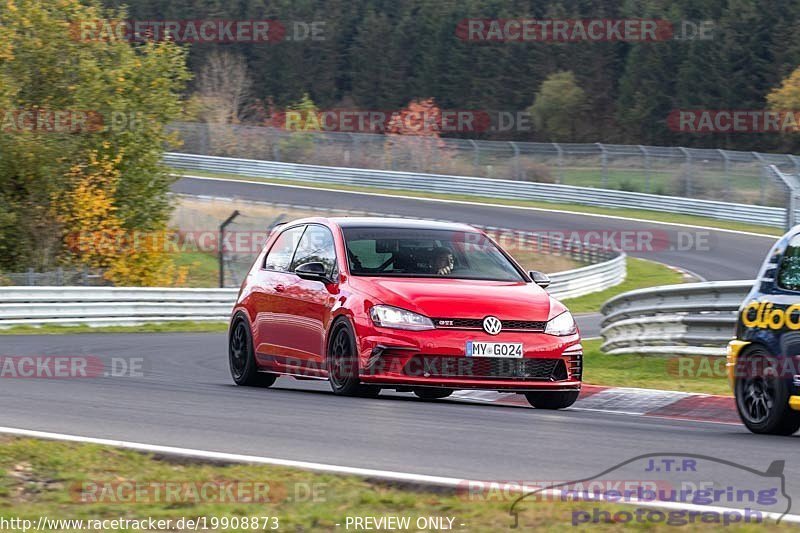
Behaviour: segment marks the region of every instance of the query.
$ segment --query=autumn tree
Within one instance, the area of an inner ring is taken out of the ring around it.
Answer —
[[[387,140],[384,144],[385,157],[391,160],[397,157],[398,152],[406,155],[419,170],[432,171],[436,165],[444,164],[450,157],[441,149],[445,146],[441,139],[441,134],[443,126],[443,117],[442,112],[433,98],[418,100],[413,100],[404,108],[392,114],[386,125]]]
[[[124,158],[124,151],[113,154],[92,151],[86,163],[74,165],[67,174],[68,189],[54,197],[51,205],[53,218],[62,225],[65,235],[66,250],[64,256],[69,262],[101,270],[104,278],[115,285],[128,286],[167,286],[184,284],[186,277],[186,268],[177,268],[168,256],[169,232],[163,227],[144,232],[125,230],[114,201],[122,177],[119,165]]]
[[[221,124],[235,124],[240,122],[240,117],[251,94],[252,83],[245,58],[241,55],[226,51],[215,50],[208,55],[205,63],[200,69],[196,82],[197,88],[196,97],[199,102],[201,121]]]
[[[189,76],[185,63],[185,50],[169,42],[132,43],[92,24],[105,20],[120,21],[128,15],[101,8],[96,0],[24,0],[0,0],[0,161],[0,270],[13,271],[29,268],[48,269],[61,265],[79,267],[96,263],[94,257],[71,253],[67,241],[79,220],[129,232],[157,232],[163,230],[170,214],[169,187],[173,180],[162,162],[163,148],[176,140],[165,127],[181,115],[182,104],[180,95]],[[66,122],[53,119],[57,116],[67,116]]]
[[[782,81],[781,85],[770,92],[767,97],[767,102],[770,109],[781,111],[795,111],[800,109],[800,68],[797,68],[786,78]]]
[[[321,127],[318,108],[308,93],[304,93],[301,99],[290,104],[285,112],[278,113],[271,118],[274,126],[285,129],[290,132],[290,136],[280,141],[279,149],[284,159],[290,161],[304,161],[315,150],[314,139],[310,133],[320,131]]]
[[[537,129],[546,133],[553,141],[559,141],[575,139],[580,119],[586,110],[587,97],[585,91],[579,86],[573,73],[566,71],[552,74],[545,79],[535,97],[534,102],[529,110]]]

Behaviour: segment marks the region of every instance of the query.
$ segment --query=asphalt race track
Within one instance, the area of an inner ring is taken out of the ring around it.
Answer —
[[[74,379],[3,379],[0,388],[0,426],[337,465],[469,479],[500,480],[563,480],[584,478],[642,453],[705,453],[764,471],[772,461],[786,459],[787,493],[800,502],[800,472],[795,461],[799,437],[785,438],[750,435],[743,426],[661,419],[576,410],[552,412],[517,407],[467,403],[454,400],[423,402],[411,395],[385,392],[376,400],[335,397],[326,383],[281,378],[272,389],[236,388],[229,377],[225,334],[113,334],[0,336],[0,356],[42,355],[97,356],[110,368],[112,358],[143,361],[141,375]],[[667,240],[656,251],[631,254],[682,267],[710,280],[751,279],[774,239],[723,231],[687,229],[651,223],[530,210],[457,204],[186,178],[172,188],[179,193],[233,197],[289,204],[363,210],[424,218],[436,218],[527,230],[655,230]],[[678,231],[706,233],[710,247],[705,251],[673,249]],[[717,472],[715,481],[736,480],[736,471]]]
[[[410,394],[384,393],[376,400],[333,396],[326,382],[280,379],[272,389],[238,388],[232,384],[227,369],[225,336],[220,334],[88,334],[59,336],[2,336],[3,353],[22,355],[94,355],[108,362],[111,357],[143,359],[142,376],[74,379],[4,379],[0,391],[0,425],[76,435],[376,469],[468,479],[531,481],[582,479],[642,453],[704,453],[763,470],[774,460],[786,459],[787,493],[800,498],[800,477],[796,463],[798,438],[756,437],[737,425],[678,421],[574,410],[558,412],[451,401],[422,402]],[[728,475],[733,483],[741,473],[731,469],[717,473],[716,482],[723,482]]]
[[[459,203],[451,203],[330,191],[223,180],[183,178],[173,186],[173,191],[186,194],[236,198],[257,201],[374,212],[386,214],[438,219],[529,231],[549,232],[583,231],[596,230],[608,233],[626,231],[653,232],[652,250],[630,251],[630,255],[650,259],[686,269],[708,280],[754,279],[761,263],[775,238],[730,232],[680,227],[663,224],[607,218],[560,212],[551,212]],[[701,246],[690,246],[699,241]]]

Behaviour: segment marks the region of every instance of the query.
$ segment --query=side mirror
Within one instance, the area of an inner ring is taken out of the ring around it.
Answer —
[[[529,271],[529,275],[533,282],[543,288],[547,288],[551,283],[550,277],[541,272],[537,271]]]
[[[328,279],[326,268],[322,262],[310,262],[298,266],[294,271],[296,275],[305,280],[318,281],[325,283],[332,283],[332,280]]]

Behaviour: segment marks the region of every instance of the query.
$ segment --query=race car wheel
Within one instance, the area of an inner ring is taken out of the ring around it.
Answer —
[[[230,331],[229,338],[229,364],[232,377],[236,385],[247,386],[269,387],[277,380],[277,374],[259,372],[256,364],[251,333],[248,321],[244,318],[237,318]]]
[[[569,391],[541,392],[525,392],[525,397],[532,406],[538,409],[542,409],[553,410],[566,408],[574,404],[578,398],[580,391]]]
[[[327,358],[327,369],[332,390],[335,394],[346,396],[375,397],[381,392],[379,387],[361,384],[359,377],[359,365],[356,346],[355,336],[349,323],[345,320],[339,320],[333,327],[331,332]]]
[[[800,429],[800,412],[792,410],[788,404],[790,393],[789,383],[785,376],[781,376],[777,359],[760,347],[754,347],[737,361],[734,389],[738,413],[743,423],[751,432],[759,434],[791,435]]]
[[[454,391],[450,389],[436,388],[418,388],[413,391],[416,396],[421,399],[426,400],[431,400],[442,399],[450,396]]]

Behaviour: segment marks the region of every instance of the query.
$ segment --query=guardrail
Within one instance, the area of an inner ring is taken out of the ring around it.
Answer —
[[[89,325],[95,327],[117,325],[133,325],[185,321],[227,321],[238,292],[236,288],[222,289],[94,287],[0,287],[0,327],[27,325]],[[599,263],[551,275],[550,292],[555,298],[565,298],[602,290],[621,282],[626,275],[625,254],[589,251],[600,259]]]
[[[781,183],[762,173],[764,165],[775,165],[784,173],[800,173],[800,157],[792,155],[668,146],[622,145],[599,143],[575,143],[496,141],[460,138],[325,131],[294,131],[290,129],[239,124],[175,122],[168,127],[180,135],[182,143],[179,152],[216,156],[267,160],[303,164],[362,168],[430,174],[442,174],[543,182],[712,200],[783,207],[785,190]]]
[[[787,222],[787,208],[772,207],[605,189],[489,178],[403,172],[342,167],[333,167],[177,153],[166,153],[163,161],[175,169],[260,178],[277,178],[282,180],[369,187],[387,189],[487,197],[512,200],[533,200],[617,208],[632,208],[700,216],[767,226],[784,227]],[[778,169],[770,167],[770,171],[764,173],[773,177],[782,175]]]
[[[607,289],[621,283],[626,278],[626,257],[623,252],[613,258],[600,263],[557,273],[551,274],[551,284],[547,291],[553,296],[558,299],[572,298]]]
[[[724,356],[726,343],[733,338],[738,309],[753,285],[753,280],[693,283],[655,287],[627,292],[612,298],[604,304],[601,311],[604,316],[601,334],[604,340],[601,349],[608,354],[636,353],[666,355],[699,355]]]
[[[239,289],[143,288],[103,287],[0,287],[0,326],[31,325],[74,325],[85,324],[93,326],[128,325],[182,321],[223,321],[228,319]]]

